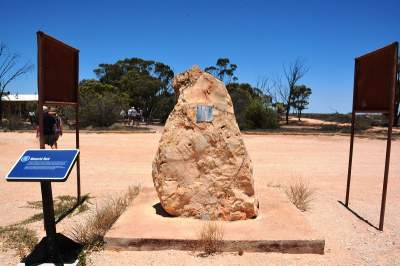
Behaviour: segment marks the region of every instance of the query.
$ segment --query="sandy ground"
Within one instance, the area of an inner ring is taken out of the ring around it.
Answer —
[[[302,213],[315,229],[325,237],[326,241],[325,255],[302,255],[246,253],[242,256],[229,253],[203,258],[184,251],[126,252],[106,251],[95,253],[89,257],[93,265],[292,265],[400,265],[400,163],[400,141],[393,141],[384,233],[378,231],[345,209],[338,201],[344,200],[348,161],[349,137],[335,136],[245,135],[244,140],[254,164],[255,187],[269,186],[283,193],[285,186],[294,180],[301,178],[316,190],[310,211]],[[84,193],[90,193],[97,201],[125,191],[129,185],[139,184],[143,187],[153,186],[151,175],[151,164],[160,137],[160,133],[150,134],[101,134],[91,133],[81,135],[81,148],[82,188]],[[353,178],[350,205],[359,215],[378,226],[386,141],[356,138],[355,145],[353,166]],[[8,183],[1,177],[0,182],[0,226],[11,224],[29,217],[38,211],[23,208],[27,201],[40,200],[40,185],[35,183]],[[0,176],[4,176],[24,149],[39,147],[33,133],[0,133]],[[76,187],[75,170],[67,182],[52,185],[54,196],[67,194],[74,195]],[[15,265],[18,259],[13,252],[0,252],[0,265]],[[74,146],[74,134],[65,134],[60,141],[60,148],[70,148]],[[67,218],[58,225],[58,230],[67,234],[73,219]],[[43,235],[42,225],[39,221],[31,226]]]

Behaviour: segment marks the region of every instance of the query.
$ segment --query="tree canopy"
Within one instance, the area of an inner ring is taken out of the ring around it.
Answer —
[[[219,58],[217,61],[215,66],[210,66],[205,68],[205,71],[213,75],[219,79],[227,84],[231,83],[231,81],[237,82],[236,81],[238,80],[236,76],[235,77],[235,72],[237,68],[237,64],[232,64],[228,58]]]
[[[174,74],[173,70],[167,65],[162,63],[151,60],[146,60],[139,58],[129,58],[122,60],[120,60],[113,64],[101,64],[94,71],[100,82],[113,86],[122,93],[126,93],[128,97],[130,105],[143,110],[143,114],[146,121],[150,121],[154,118],[165,119],[165,112],[172,110],[171,105],[166,106],[167,110],[164,112],[157,111],[163,117],[154,117],[154,111],[157,105],[158,106],[160,101],[165,102],[164,97],[172,99],[173,96],[172,81]]]

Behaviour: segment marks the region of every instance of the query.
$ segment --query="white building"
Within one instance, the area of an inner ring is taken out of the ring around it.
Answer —
[[[38,99],[38,95],[36,94],[17,94],[19,93],[15,94],[3,95],[2,98],[3,114],[16,114],[20,116],[21,117],[25,116],[26,117],[28,112],[36,111]]]

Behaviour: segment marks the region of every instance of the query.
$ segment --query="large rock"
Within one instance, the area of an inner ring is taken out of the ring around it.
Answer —
[[[223,83],[211,75],[202,71],[195,65],[192,69],[176,76],[173,83],[178,100],[166,123],[153,164],[153,181],[162,206],[166,212],[174,216],[194,217],[203,219],[240,220],[251,218],[257,215],[258,203],[254,195],[254,188],[252,176],[252,166],[238,127],[235,117],[231,99]]]

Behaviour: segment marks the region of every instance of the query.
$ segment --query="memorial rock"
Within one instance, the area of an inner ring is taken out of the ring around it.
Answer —
[[[235,117],[232,102],[224,83],[195,66],[191,69],[174,77],[173,84],[178,100],[166,123],[153,164],[152,174],[155,187],[162,206],[166,212],[173,216],[180,216],[214,220],[243,220],[257,216],[258,208],[258,202],[254,194],[254,185],[252,175],[252,165],[240,133]]]

